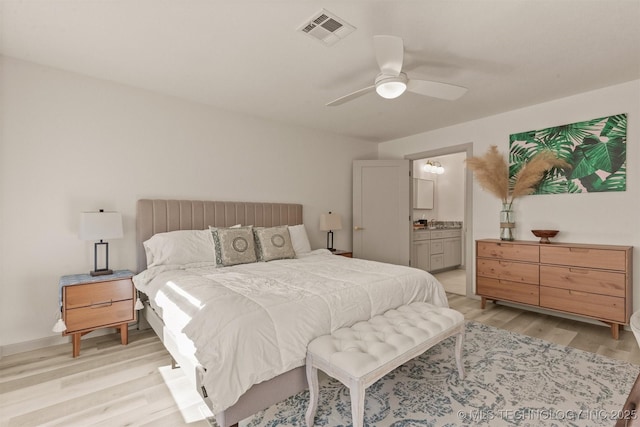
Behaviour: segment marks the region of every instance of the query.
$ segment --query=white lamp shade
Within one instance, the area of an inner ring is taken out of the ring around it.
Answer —
[[[79,238],[82,240],[94,241],[101,240],[123,238],[122,218],[120,212],[83,212],[80,219]]]
[[[320,218],[320,231],[342,230],[341,216],[339,214],[329,213],[327,214],[322,214]]]

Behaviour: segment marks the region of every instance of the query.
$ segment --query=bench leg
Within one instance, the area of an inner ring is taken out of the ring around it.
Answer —
[[[350,387],[350,392],[352,412],[353,427],[364,427],[364,416],[365,396],[366,388],[359,382],[357,382]]]
[[[455,352],[456,362],[458,369],[460,379],[464,379],[465,371],[464,373],[464,368],[462,360],[463,347],[464,343],[464,324],[461,330],[457,336],[456,341]]]
[[[310,392],[309,405],[305,416],[307,427],[313,427],[316,412],[318,403],[319,392],[318,375],[317,368],[313,367],[313,362],[311,358],[307,356],[306,369],[306,374]]]

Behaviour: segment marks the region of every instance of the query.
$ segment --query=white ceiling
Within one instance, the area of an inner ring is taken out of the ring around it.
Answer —
[[[2,0],[0,4],[0,54],[184,98],[232,111],[377,142],[394,139],[570,95],[640,78],[640,0],[454,0],[384,1],[226,0]],[[396,100],[385,100],[372,93],[337,107],[325,107],[327,102],[373,83],[378,70],[372,47],[372,36],[378,34],[398,35],[405,40],[405,68],[409,77],[434,80],[468,87],[468,94],[456,101],[444,101],[407,92]],[[357,30],[330,48],[295,30],[323,8],[354,25]]]

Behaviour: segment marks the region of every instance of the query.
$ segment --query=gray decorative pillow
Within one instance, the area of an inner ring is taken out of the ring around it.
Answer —
[[[269,261],[273,260],[295,258],[295,252],[293,248],[289,231],[287,225],[267,228],[254,228],[253,232],[255,237],[257,257],[259,261]]]
[[[251,225],[246,227],[232,228],[218,228],[210,227],[214,243],[217,266],[229,266],[239,264],[257,262],[253,233]]]

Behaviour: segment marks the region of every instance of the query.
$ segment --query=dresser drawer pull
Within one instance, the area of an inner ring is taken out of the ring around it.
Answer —
[[[580,253],[588,253],[589,251],[589,249],[583,248],[576,248],[573,247],[569,248],[570,253],[571,252]]]
[[[586,296],[590,295],[588,293],[572,290],[568,290],[569,295],[582,296]]]
[[[112,305],[114,301],[110,300],[108,301],[107,301],[99,303],[92,303],[90,307],[90,308],[94,309],[108,307]]]

